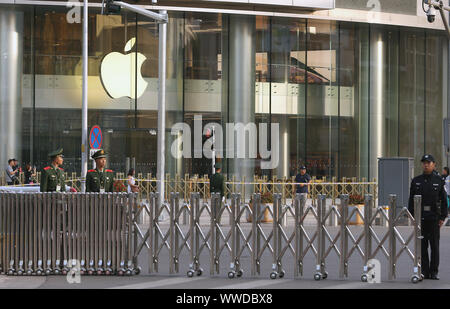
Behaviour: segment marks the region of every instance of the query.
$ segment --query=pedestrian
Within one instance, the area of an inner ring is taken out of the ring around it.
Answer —
[[[36,173],[36,169],[33,167],[32,167],[30,163],[26,164],[24,175],[25,181],[24,179],[24,184],[33,184],[33,182],[35,182]]]
[[[297,182],[297,187],[296,192],[299,193],[308,193],[308,185],[311,180],[311,177],[307,172],[306,166],[302,165],[300,168],[300,172],[296,175],[295,182],[296,184]]]
[[[65,184],[64,171],[61,167],[64,161],[63,150],[62,148],[48,154],[51,160],[51,164],[43,169],[41,174],[40,191],[43,192],[65,192],[66,190]]]
[[[431,155],[427,154],[421,158],[423,173],[412,180],[411,184],[408,208],[410,213],[414,216],[414,195],[422,195],[422,215],[421,220],[422,242],[421,240],[422,272],[425,279],[439,280],[438,274],[439,260],[439,250],[440,228],[443,224],[448,213],[447,206],[447,197],[442,179],[435,171],[435,158]],[[428,253],[428,247],[430,247],[431,258]]]
[[[127,187],[127,192],[130,193],[135,193],[139,192],[139,186],[134,183],[136,182],[134,177],[135,175],[135,169],[133,168],[131,168],[128,173],[128,177],[127,182],[128,186]]]
[[[97,192],[102,193],[109,192],[113,192],[114,176],[113,171],[105,168],[107,162],[106,157],[107,154],[104,150],[100,149],[91,156],[95,161],[96,165],[96,169],[92,169],[88,171],[86,178],[86,192]]]
[[[221,173],[221,169],[222,167],[220,163],[216,163],[215,166],[215,172],[212,176],[210,180],[210,193],[220,193],[221,197],[222,201],[224,197],[225,185],[224,177]]]
[[[447,205],[450,206],[450,171],[449,167],[444,167],[443,169],[442,178],[444,182],[444,186],[447,196]],[[446,226],[450,226],[450,220],[447,220],[447,222]]]
[[[14,185],[16,178],[17,180],[17,176],[18,170],[16,169],[14,169],[15,160],[13,159],[9,159],[8,161],[8,165],[5,171],[5,179],[7,183],[7,185]]]

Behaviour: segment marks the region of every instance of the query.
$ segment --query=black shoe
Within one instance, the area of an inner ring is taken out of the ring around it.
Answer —
[[[430,279],[430,274],[423,273],[425,274],[421,274],[423,275],[423,279]]]
[[[439,280],[440,279],[437,274],[431,274],[430,279],[435,280]]]

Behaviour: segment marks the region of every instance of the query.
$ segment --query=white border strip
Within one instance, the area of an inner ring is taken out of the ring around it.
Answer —
[[[149,5],[145,6],[139,5],[143,8],[153,10],[181,11],[186,12],[216,13],[229,14],[250,15],[308,19],[321,20],[344,21],[352,22],[377,24],[399,26],[440,30],[446,30],[440,17],[436,15],[436,20],[433,24],[427,23],[426,15],[419,16],[367,11],[343,9],[323,10],[316,11],[309,14],[298,14],[275,12],[226,9],[214,8],[182,7]],[[68,2],[62,1],[44,1],[22,0],[0,0],[0,4],[36,5],[51,6],[66,6]],[[101,3],[90,3],[89,7],[101,7]]]

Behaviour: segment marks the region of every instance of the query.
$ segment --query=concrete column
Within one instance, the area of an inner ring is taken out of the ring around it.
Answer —
[[[10,8],[4,8],[0,7],[0,146],[0,166],[6,166],[8,158],[15,157],[20,160],[21,154],[22,102],[22,82],[23,44],[23,35],[24,13]]]
[[[276,168],[278,178],[289,177],[290,162],[290,158],[289,153],[290,155],[289,138],[289,118],[280,115],[280,117],[273,117],[271,121],[279,123],[279,131],[280,129],[279,136],[279,164],[277,170]]]
[[[386,65],[387,61],[386,48],[387,45],[384,37],[381,31],[377,29],[374,29],[370,39],[371,58],[370,89],[370,96],[369,119],[370,126],[369,130],[370,134],[369,143],[369,178],[378,178],[378,158],[386,156],[386,125],[385,121],[386,83]]]
[[[251,16],[231,15],[229,27],[229,53],[228,57],[229,65],[229,76],[228,80],[229,94],[229,123],[241,123],[246,124],[255,122],[255,17]],[[255,159],[246,159],[230,159],[229,176],[235,175],[239,180],[245,177],[246,181],[253,181]]]
[[[272,84],[271,95],[273,95],[277,92],[285,96],[285,101],[277,103],[279,104],[288,105],[290,100],[289,85],[289,78],[291,67],[291,46],[295,45],[291,43],[290,28],[290,24],[283,24],[283,20],[278,20],[272,29],[272,52],[271,56],[272,69],[271,78],[273,83],[284,84],[284,93],[280,93],[280,89],[274,88],[274,84]],[[277,110],[274,106],[274,101],[272,101],[272,106],[271,117],[272,123],[279,123],[279,164],[275,171],[278,178],[289,177],[289,115],[281,114],[274,114]]]

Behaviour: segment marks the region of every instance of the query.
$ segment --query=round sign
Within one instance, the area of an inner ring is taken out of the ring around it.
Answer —
[[[90,147],[93,149],[97,149],[101,148],[102,144],[102,133],[100,128],[98,125],[94,125],[96,126],[93,126],[90,132],[89,139]]]

